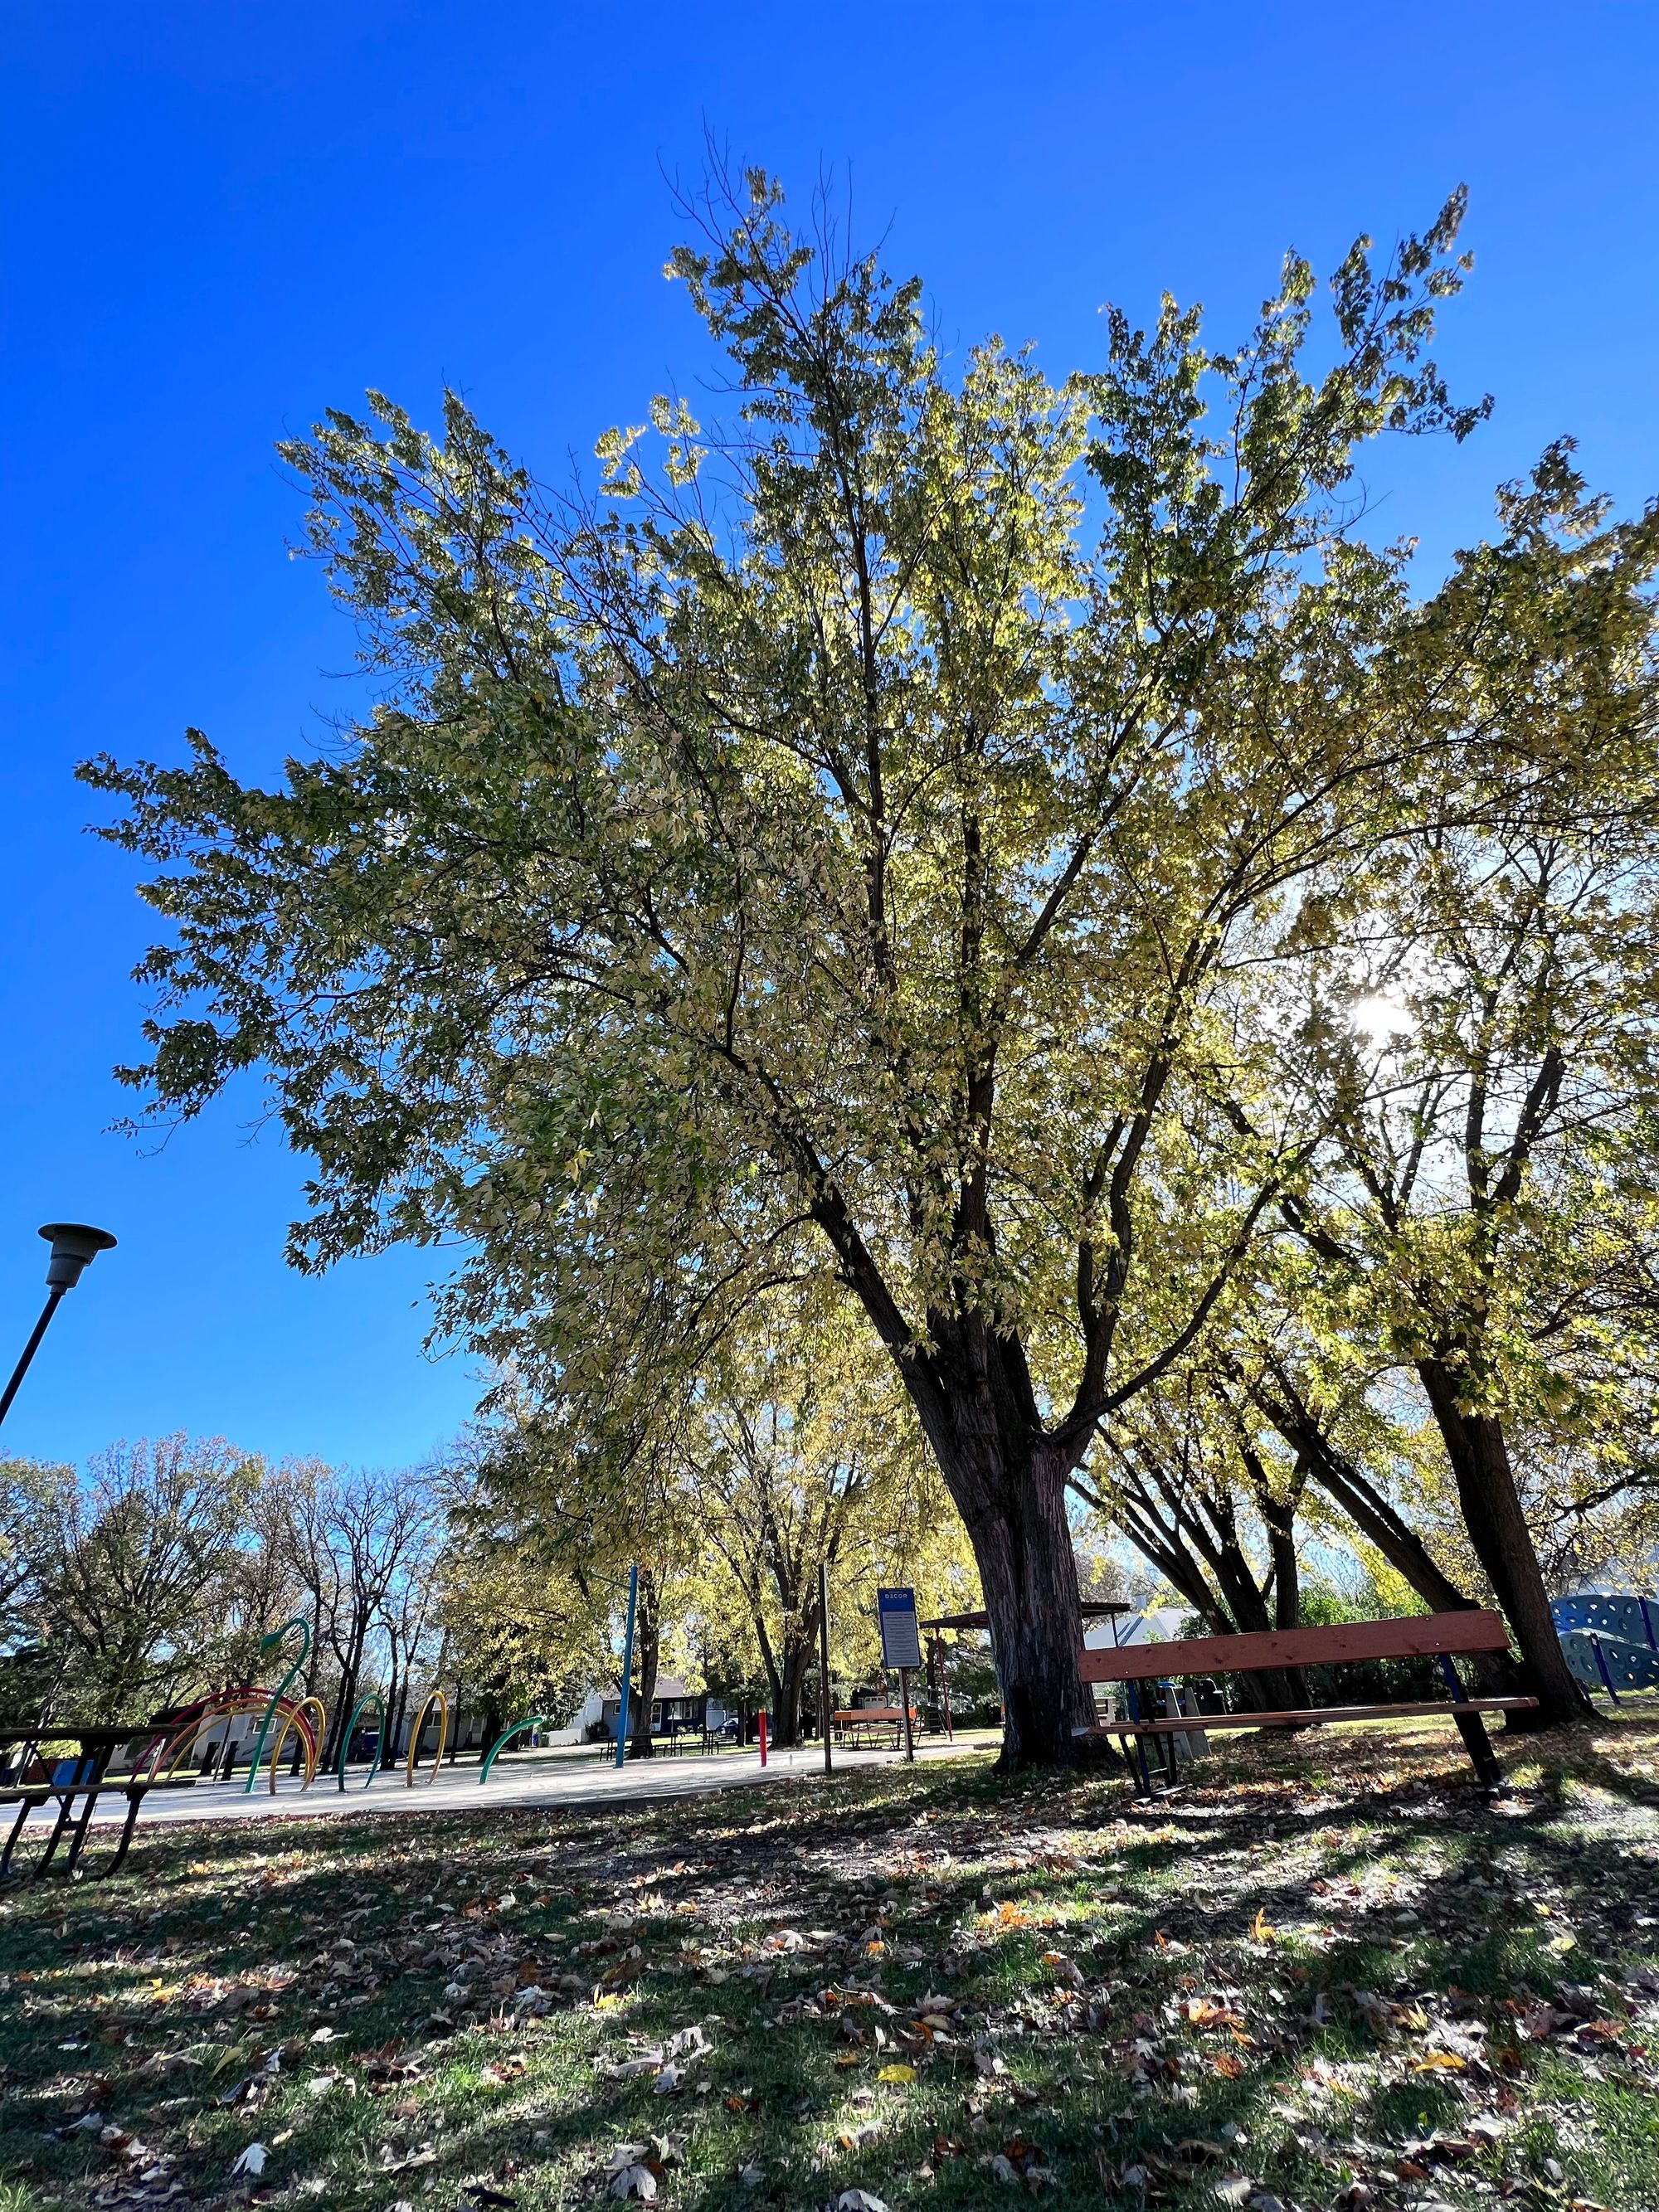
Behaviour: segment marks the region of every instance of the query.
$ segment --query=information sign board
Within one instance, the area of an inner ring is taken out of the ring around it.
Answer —
[[[923,1664],[914,1589],[907,1587],[878,1588],[878,1595],[884,1667],[896,1669],[919,1669]]]

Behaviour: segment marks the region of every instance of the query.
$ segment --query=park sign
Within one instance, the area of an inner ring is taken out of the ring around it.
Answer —
[[[896,1669],[918,1668],[923,1664],[914,1589],[907,1587],[882,1588],[878,1590],[878,1609],[884,1667]]]

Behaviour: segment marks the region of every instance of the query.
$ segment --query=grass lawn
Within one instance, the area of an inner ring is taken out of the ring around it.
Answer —
[[[1659,1721],[1621,1718],[1581,1736],[1509,1740],[1512,1796],[1488,1808],[1449,1730],[1366,1728],[1228,1747],[1175,1796],[1139,1808],[1118,1778],[1003,1783],[981,1755],[654,1807],[151,1831],[114,1883],[10,1885],[0,1903],[0,2209],[217,2203],[533,2209],[640,2197],[672,2208],[1008,2205],[1029,2193],[1056,2207],[1420,2208],[1501,2203],[1654,2212],[1659,2181]]]

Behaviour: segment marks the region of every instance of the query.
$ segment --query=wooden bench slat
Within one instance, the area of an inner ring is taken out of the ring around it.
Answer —
[[[1149,1721],[1102,1722],[1086,1734],[1133,1735],[1193,1734],[1221,1729],[1284,1728],[1411,1716],[1455,1718],[1461,1715],[1535,1708],[1539,1700],[1530,1696],[1464,1699],[1454,1704],[1449,1700],[1257,1712],[1202,1714]]]
[[[1079,1674],[1085,1682],[1145,1680],[1170,1676],[1249,1671],[1395,1656],[1432,1656],[1508,1649],[1508,1631],[1497,1612],[1471,1608],[1451,1613],[1285,1631],[1261,1632],[1097,1650],[1085,1647],[1079,1655]]]

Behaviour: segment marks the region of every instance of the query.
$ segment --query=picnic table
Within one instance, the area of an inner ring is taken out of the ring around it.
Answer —
[[[853,1707],[833,1713],[832,1721],[836,1740],[858,1747],[878,1734],[884,1736],[890,1731],[892,1749],[899,1749],[905,1715],[901,1706]],[[910,1717],[913,1728],[919,1723],[916,1710],[912,1706]]]
[[[1078,1732],[1119,1736],[1138,1767],[1141,1793],[1152,1794],[1145,1747],[1150,1741],[1163,1754],[1167,1778],[1174,1781],[1175,1739],[1228,1729],[1291,1729],[1400,1717],[1436,1717],[1455,1722],[1481,1784],[1495,1792],[1504,1782],[1484,1722],[1484,1714],[1536,1707],[1533,1696],[1471,1697],[1464,1689],[1453,1662],[1454,1655],[1508,1650],[1508,1629],[1497,1612],[1472,1607],[1455,1612],[1283,1631],[1255,1632],[1079,1652],[1079,1674],[1084,1685],[1124,1684],[1128,1712]],[[1402,1656],[1433,1656],[1437,1662],[1449,1694],[1434,1701],[1211,1712],[1159,1718],[1141,1713],[1140,1688],[1188,1677],[1283,1670],[1352,1661]]]
[[[198,1778],[193,1773],[155,1778],[139,1771],[112,1776],[106,1771],[116,1752],[130,1741],[155,1736],[153,1723],[91,1724],[42,1721],[22,1728],[0,1729],[0,1747],[21,1749],[17,1779],[0,1789],[0,1805],[17,1805],[18,1811],[0,1856],[0,1881],[11,1876],[13,1857],[31,1814],[57,1796],[58,1814],[41,1854],[26,1878],[40,1879],[47,1872],[66,1833],[71,1838],[64,1866],[67,1876],[76,1878],[92,1817],[100,1795],[125,1794],[129,1809],[112,1860],[92,1879],[106,1879],[118,1872],[127,1854],[143,1799],[152,1789],[191,1787]],[[46,1765],[38,1753],[40,1744],[75,1743],[76,1753],[52,1759],[49,1771],[32,1777],[30,1768]]]

